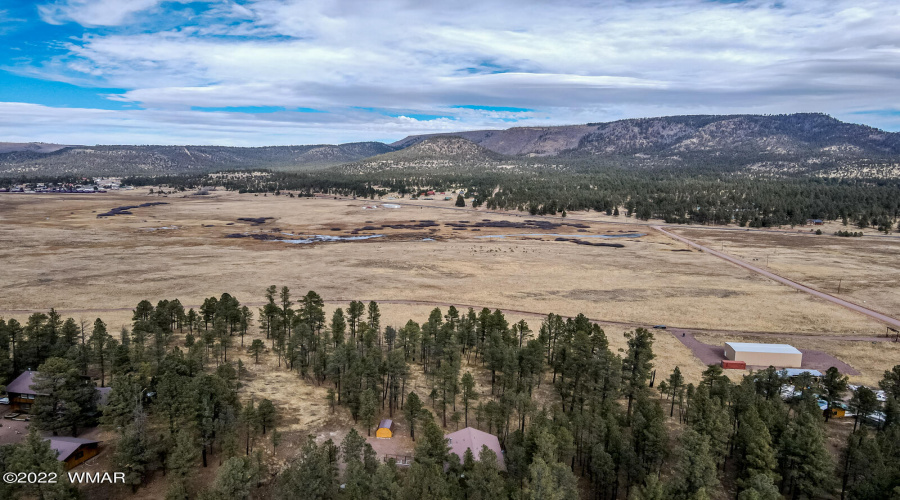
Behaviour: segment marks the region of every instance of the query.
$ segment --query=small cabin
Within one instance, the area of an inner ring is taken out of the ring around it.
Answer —
[[[24,372],[11,382],[6,389],[9,396],[11,411],[21,413],[30,413],[33,405],[38,394],[31,388],[35,376],[38,372],[29,370]]]
[[[63,463],[66,470],[71,469],[95,456],[99,453],[99,441],[73,437],[52,437],[48,439],[50,443],[50,447],[58,453],[57,459]]]
[[[381,421],[376,432],[376,438],[387,439],[392,438],[394,433],[395,425],[391,419],[386,419]]]

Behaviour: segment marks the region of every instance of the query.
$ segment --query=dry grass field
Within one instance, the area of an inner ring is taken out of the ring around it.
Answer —
[[[761,332],[839,335],[877,335],[884,331],[879,323],[758,276],[667,238],[646,226],[580,220],[580,214],[551,219],[561,227],[491,227],[499,224],[522,226],[529,216],[451,209],[453,201],[405,201],[401,208],[364,209],[382,201],[291,198],[213,191],[208,197],[177,194],[161,197],[139,190],[95,195],[0,195],[0,262],[5,263],[0,285],[0,316],[25,318],[29,312],[54,308],[75,319],[102,317],[114,330],[130,322],[130,311],[140,299],[178,298],[187,306],[198,306],[205,297],[228,291],[244,303],[259,305],[269,284],[288,285],[298,297],[312,288],[334,308],[354,299],[383,301],[383,324],[401,325],[411,318],[422,322],[432,307],[449,303],[511,310],[510,318],[525,318],[535,331],[542,315],[550,312],[602,319],[613,347],[625,347],[622,333],[635,327],[662,324],[688,328]],[[896,261],[894,242],[739,233],[685,230],[681,233],[715,246],[718,237],[744,241],[762,256],[767,244],[777,248],[774,265],[798,264],[795,278],[808,283],[819,263],[846,255],[856,273],[878,284],[880,292],[861,296],[863,286],[849,285],[848,297],[880,301],[887,313],[896,297],[885,275]],[[662,374],[681,364],[689,379],[698,377],[704,366],[671,335],[657,335],[657,363]],[[874,380],[891,362],[888,358],[855,353],[846,342],[824,342],[824,348],[862,371],[864,380]],[[268,238],[300,239],[308,235],[349,237],[384,235],[368,240],[293,244]],[[634,232],[643,236],[583,239],[590,243],[621,244],[621,248],[577,244],[555,238],[591,235],[628,235]],[[114,207],[160,201],[167,204],[131,209],[132,214],[97,218]],[[280,381],[254,379],[252,391],[267,395]],[[315,407],[296,408],[313,420],[321,419]],[[242,222],[239,218],[270,217],[264,223]],[[794,247],[778,241],[798,238]]]
[[[900,294],[897,287],[900,280],[900,239],[881,237],[849,238],[832,236],[838,225],[824,230],[822,235],[787,233],[711,231],[699,229],[678,229],[677,233],[699,243],[719,250],[723,248],[726,252],[759,266],[765,267],[780,275],[814,288],[860,304],[885,314],[896,317],[900,312]],[[841,230],[858,230],[852,227],[847,228],[840,226]]]

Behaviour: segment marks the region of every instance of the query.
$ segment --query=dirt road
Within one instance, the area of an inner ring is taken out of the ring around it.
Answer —
[[[678,333],[721,334],[779,338],[790,337],[810,340],[831,341],[869,342],[883,342],[893,340],[887,337],[820,335],[796,332],[766,332],[693,328],[686,328],[669,325],[666,327],[674,334]],[[473,305],[456,302],[446,302],[404,299],[347,299],[337,298],[332,300],[326,300],[325,303],[345,305],[352,300],[359,300],[365,303],[372,301],[382,304],[390,304],[448,308],[452,305],[462,312],[470,307],[479,312],[486,305]],[[119,308],[63,309],[56,309],[56,312],[64,316],[78,314],[100,314],[106,312],[124,312],[133,311],[133,307]],[[524,316],[538,318],[547,318],[547,312],[529,311],[505,308],[487,307],[492,310],[499,309],[506,315]],[[603,325],[612,325],[631,329],[639,327],[651,328],[653,326],[628,322],[614,321],[595,318],[588,318],[591,322]],[[9,310],[0,310],[0,316],[7,315],[21,315],[37,313],[46,313],[48,310],[26,309],[11,309]],[[249,302],[242,304],[250,307],[262,307],[266,302]],[[200,309],[200,304],[184,304],[182,307]]]
[[[781,283],[825,300],[829,301],[865,315],[882,322],[894,328],[900,328],[900,320],[885,315],[854,303],[814,289],[748,263],[742,260],[729,255],[698,244],[686,238],[666,230],[659,226],[653,226],[653,228],[670,237],[700,250]]]

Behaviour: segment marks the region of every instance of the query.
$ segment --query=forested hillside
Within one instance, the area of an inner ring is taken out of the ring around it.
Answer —
[[[544,163],[557,163],[564,159],[573,160],[564,164],[579,170],[589,170],[598,165],[616,165],[639,169],[676,168],[742,172],[751,175],[774,176],[819,175],[831,177],[895,177],[900,175],[900,135],[857,124],[845,123],[823,114],[808,113],[787,115],[700,115],[621,120],[615,122],[553,127],[533,127],[408,137],[392,145],[398,147],[407,147],[435,137],[454,135],[464,138],[500,154],[522,157],[548,157]]]
[[[17,144],[0,145],[0,177],[29,177],[71,175],[164,175],[232,170],[272,169],[298,172],[340,165],[343,173],[368,174],[391,170],[447,174],[476,171],[597,173],[609,168],[644,171],[729,173],[754,178],[817,177],[848,179],[895,179],[900,177],[900,134],[840,121],[821,113],[782,115],[703,115],[634,119],[582,125],[520,128],[412,136],[390,145],[374,142],[332,145],[236,148],[209,146],[72,146]]]
[[[516,166],[516,161],[478,145],[462,137],[450,136],[427,138],[400,150],[380,155],[342,166],[338,170],[343,173],[368,175],[374,173],[395,170],[437,174],[476,170],[482,171]]]
[[[249,148],[210,146],[73,146],[47,152],[29,149],[0,153],[0,176],[11,177],[60,176],[69,175],[104,176],[139,175],[158,175],[213,172],[221,170],[245,170],[266,169],[300,171],[337,165],[392,151],[392,147],[376,142],[333,145],[278,146]]]
[[[883,406],[868,387],[849,390],[846,377],[832,367],[820,381],[804,374],[790,381],[774,368],[753,372],[734,384],[718,366],[710,366],[698,381],[686,381],[677,367],[671,374],[654,370],[654,333],[641,328],[625,333],[628,348],[614,353],[602,328],[581,315],[568,319],[550,313],[540,325],[509,322],[500,311],[449,308],[401,325],[383,325],[378,304],[355,301],[326,317],[323,298],[313,291],[295,299],[288,287],[266,289],[264,306],[253,312],[229,294],[207,298],[201,307],[187,309],[177,300],[141,301],[134,310],[132,327],[113,333],[100,318],[85,326],[52,311],[31,315],[23,325],[14,319],[0,322],[0,374],[7,381],[28,366],[38,367],[32,428],[69,434],[96,423],[97,401],[94,390],[85,390],[84,375],[112,386],[107,405],[100,406],[99,422],[114,438],[107,448],[114,470],[124,472],[133,492],[156,480],[166,483],[166,498],[239,499],[256,498],[361,499],[624,499],[639,500],[729,498],[767,500],[810,498],[888,499],[900,489],[900,365],[885,373],[880,385],[888,397]],[[342,441],[304,439],[286,464],[271,458],[281,441],[283,414],[277,401],[256,398],[243,387],[247,363],[259,364],[260,357],[272,359],[271,370],[292,374],[297,385],[325,386],[331,412],[348,414],[359,430],[349,429]],[[364,437],[382,417],[398,419],[417,444],[409,467],[379,459]],[[34,430],[23,443],[0,447],[0,468],[14,472],[63,471],[47,445]],[[505,452],[500,456],[484,449],[461,457],[451,454],[444,434],[464,424],[498,436]],[[1,498],[75,498],[73,488],[64,480],[32,489],[16,484],[0,484]],[[835,437],[835,426],[828,426],[816,399],[830,408],[846,398],[857,416],[848,437]],[[424,380],[431,393],[411,392],[407,383],[415,377]],[[202,468],[216,468],[214,480],[196,482]],[[840,442],[838,454],[829,450],[828,439]]]

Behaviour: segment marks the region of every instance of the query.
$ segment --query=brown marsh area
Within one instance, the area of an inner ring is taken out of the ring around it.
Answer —
[[[516,213],[500,214],[471,210],[451,210],[454,201],[348,200],[277,197],[216,191],[207,196],[175,194],[160,197],[143,190],[90,195],[0,195],[0,257],[4,270],[0,283],[0,316],[25,319],[29,312],[55,307],[66,317],[90,320],[100,316],[115,330],[130,321],[130,310],[141,300],[179,299],[187,306],[197,307],[205,297],[228,292],[247,304],[258,305],[268,284],[288,285],[296,297],[314,289],[334,308],[356,299],[382,301],[383,324],[403,325],[409,318],[422,322],[432,307],[451,305],[508,309],[510,319],[525,319],[536,332],[542,314],[584,315],[602,320],[613,347],[625,347],[624,332],[637,326],[666,325],[719,331],[716,341],[740,340],[727,332],[776,332],[789,342],[792,333],[832,336],[873,336],[885,332],[880,323],[759,276],[663,236],[646,225],[614,223],[603,217],[572,213],[568,218],[536,218]],[[900,241],[684,229],[679,233],[752,259],[771,253],[770,267],[808,285],[825,287],[837,275],[827,263],[838,260],[848,285],[846,297],[891,313],[897,302],[895,269]],[[884,343],[870,347],[834,340],[817,344],[863,372],[857,380],[872,383],[900,357],[900,348]],[[656,364],[662,374],[680,365],[690,379],[699,377],[704,365],[669,334],[657,332]],[[312,235],[347,238],[381,235],[372,239],[299,244],[276,240],[304,239]],[[96,217],[114,208],[149,202],[167,203],[130,209],[131,214]],[[597,234],[616,238],[586,238]],[[382,208],[400,202],[400,208]]]

